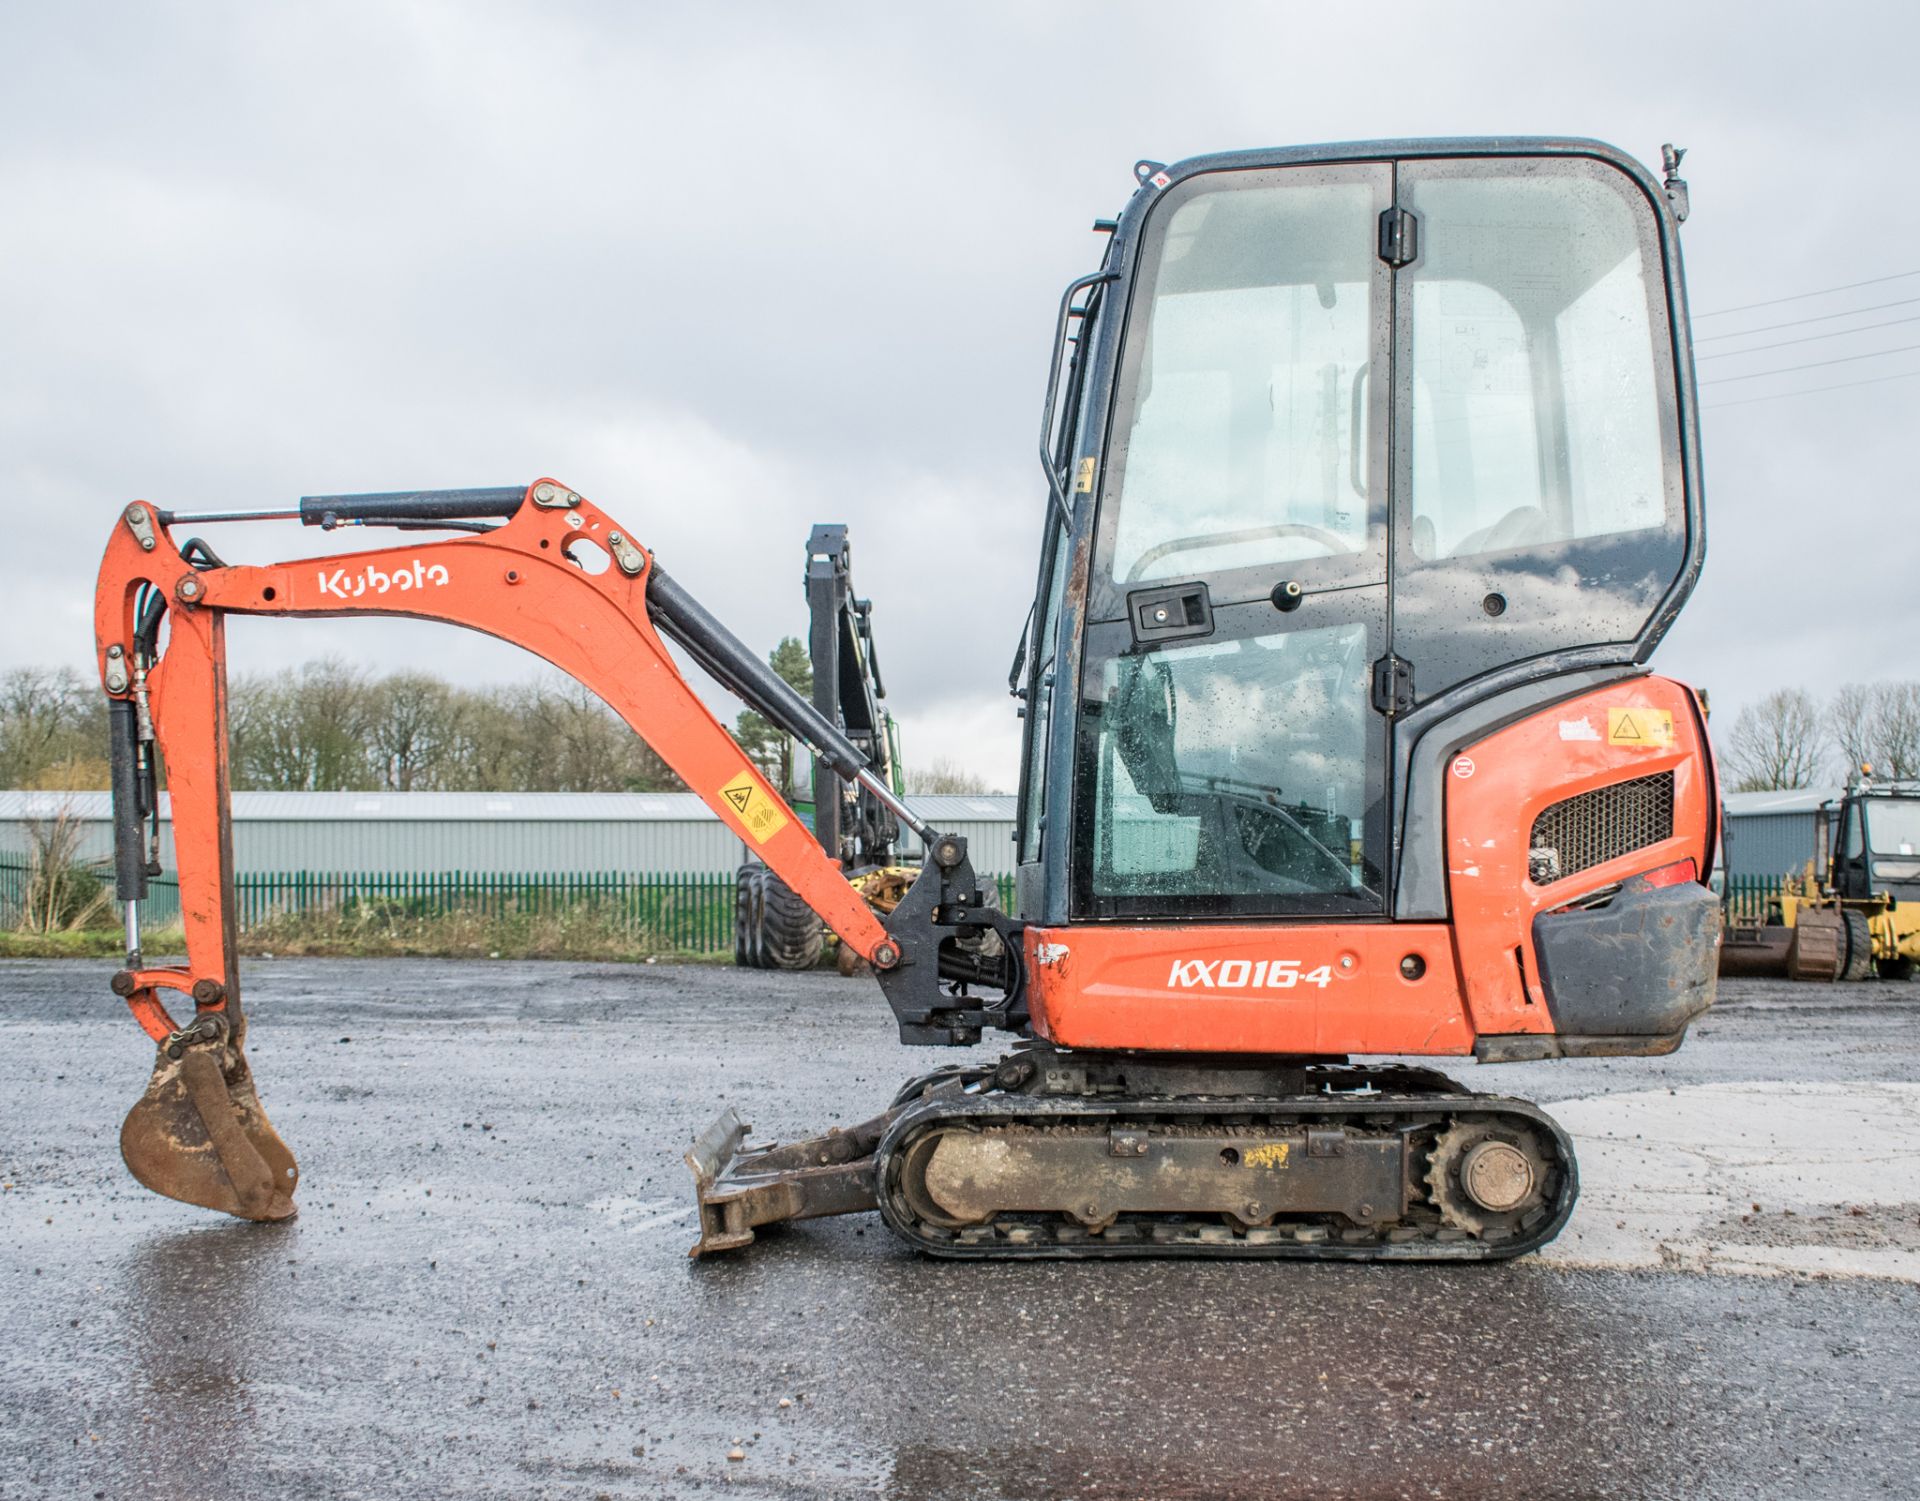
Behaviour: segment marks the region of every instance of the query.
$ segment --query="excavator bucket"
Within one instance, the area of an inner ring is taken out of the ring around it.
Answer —
[[[292,1196],[299,1177],[295,1158],[274,1129],[261,1106],[242,1049],[229,1041],[161,1045],[144,1095],[127,1116],[121,1131],[121,1150],[127,1166],[142,1185],[163,1196],[255,1221],[285,1220],[297,1213]]]

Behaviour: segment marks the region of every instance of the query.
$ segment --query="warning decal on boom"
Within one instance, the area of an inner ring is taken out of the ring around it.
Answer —
[[[744,769],[720,788],[720,795],[736,813],[752,838],[758,843],[764,843],[789,822],[788,817],[764,791],[749,771]]]

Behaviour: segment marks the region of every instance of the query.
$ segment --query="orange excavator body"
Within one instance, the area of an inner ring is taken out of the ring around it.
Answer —
[[[1470,1092],[1426,1068],[1348,1062],[1377,1055],[1508,1060],[1669,1052],[1712,1000],[1719,911],[1704,884],[1718,834],[1713,764],[1696,695],[1642,665],[1691,592],[1705,547],[1678,231],[1686,189],[1591,141],[1495,141],[1345,145],[1144,164],[1101,271],[1075,282],[1062,306],[1042,444],[1050,497],[1033,618],[1011,683],[1026,702],[1015,912],[998,912],[960,839],[925,826],[847,741],[663,572],[630,530],[564,484],[303,499],[297,511],[189,515],[138,502],[122,511],[103,559],[95,613],[100,671],[112,708],[118,894],[128,903],[128,964],[113,983],[159,1048],[152,1080],[122,1134],[127,1163],[156,1192],[256,1219],[288,1216],[299,1170],[262,1111],[244,1056],[228,803],[224,625],[229,615],[391,615],[457,624],[523,646],[596,692],[875,973],[907,1044],[968,1046],[995,1028],[1026,1040],[999,1063],[936,1070],[860,1127],[754,1151],[731,1109],[694,1140],[702,1253],[742,1247],[768,1223],[874,1208],[909,1243],[942,1256],[1256,1255],[1359,1259],[1484,1259],[1520,1254],[1557,1234],[1578,1192],[1571,1141],[1532,1105]],[[896,908],[873,912],[683,678],[663,636],[920,836],[927,865]],[[228,565],[179,526],[283,516],[320,526],[448,527],[470,535],[267,566]],[[140,957],[141,833],[163,764],[171,799],[187,963],[156,970]]]

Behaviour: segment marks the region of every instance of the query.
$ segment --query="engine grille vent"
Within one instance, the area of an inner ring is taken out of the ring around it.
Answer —
[[[1547,884],[1672,837],[1673,827],[1674,774],[1671,770],[1609,785],[1556,803],[1542,812],[1533,826],[1530,842],[1530,871],[1536,884]]]

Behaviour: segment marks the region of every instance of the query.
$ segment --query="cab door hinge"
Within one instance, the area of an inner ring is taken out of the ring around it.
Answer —
[[[1372,705],[1375,710],[1390,718],[1408,712],[1415,706],[1413,671],[1411,663],[1390,653],[1373,664]]]
[[[1400,268],[1414,261],[1418,254],[1418,219],[1409,211],[1397,205],[1384,210],[1380,216],[1379,258],[1394,268]]]

